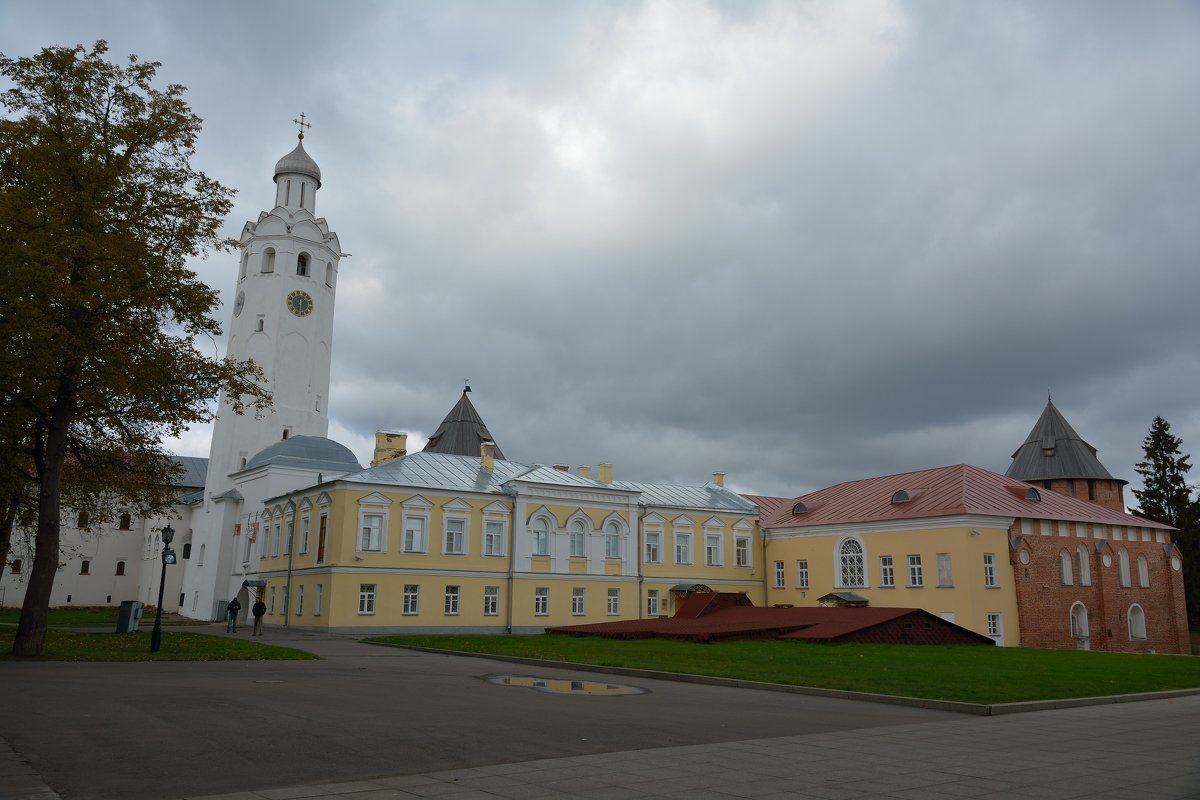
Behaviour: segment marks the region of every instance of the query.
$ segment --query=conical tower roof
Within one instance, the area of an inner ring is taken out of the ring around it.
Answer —
[[[481,444],[486,441],[496,442],[468,397],[471,389],[467,386],[458,402],[450,411],[434,434],[429,439],[422,451],[451,455],[480,456]],[[496,459],[506,460],[497,444],[494,455]]]
[[[1024,481],[1039,481],[1061,479],[1092,479],[1115,480],[1097,458],[1097,450],[1080,437],[1049,399],[1046,408],[1021,447],[1012,454],[1013,461],[1005,474],[1009,477]]]

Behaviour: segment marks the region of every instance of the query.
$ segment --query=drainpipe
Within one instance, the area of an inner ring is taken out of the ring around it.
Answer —
[[[517,518],[518,500],[514,497],[512,514],[510,526],[509,566],[507,578],[506,613],[506,633],[512,635],[513,586],[514,582],[515,554],[517,539],[515,532],[515,525]]]
[[[294,552],[294,535],[296,522],[298,518],[298,509],[293,515],[292,521],[288,533],[288,563],[286,577],[286,601],[284,612],[284,627],[288,627],[290,618],[290,608],[292,601],[292,575]]]
[[[645,597],[644,582],[645,578],[641,558],[643,551],[643,520],[645,515],[644,506],[639,503],[639,511],[636,516],[637,524],[637,529],[635,539],[635,544],[637,549],[635,555],[635,561],[637,565],[637,576],[639,592],[639,613],[638,620],[645,619]]]

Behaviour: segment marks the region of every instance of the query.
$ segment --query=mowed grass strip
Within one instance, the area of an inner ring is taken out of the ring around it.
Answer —
[[[507,655],[557,661],[703,675],[822,688],[984,704],[1111,695],[1200,687],[1200,657],[1145,655],[977,646],[923,646],[827,644],[773,641],[748,641],[707,644],[659,639],[625,641],[548,634],[537,636],[440,635],[373,637],[365,641],[446,649],[465,653]]]
[[[50,629],[47,633],[44,648],[39,660],[91,662],[266,660],[310,660],[319,658],[310,653],[289,648],[267,645],[245,639],[175,631],[163,631],[160,652],[156,654],[149,653],[151,632],[147,630],[130,633],[101,633]],[[16,628],[0,629],[0,660],[17,660],[11,653]]]

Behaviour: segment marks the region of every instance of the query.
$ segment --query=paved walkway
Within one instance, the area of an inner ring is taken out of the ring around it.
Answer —
[[[779,695],[751,690],[662,684],[655,691],[659,700],[678,691],[683,703],[709,703],[726,711],[714,724],[729,729],[682,746],[650,747],[632,731],[627,737],[634,747],[486,764],[459,756],[442,762],[473,763],[472,767],[418,772],[432,754],[403,763],[399,755],[371,765],[392,767],[393,774],[344,769],[351,753],[325,751],[342,775],[363,776],[337,782],[279,781],[277,787],[220,794],[192,793],[186,800],[290,800],[294,798],[388,800],[417,797],[484,798],[783,798],[833,800],[884,798],[899,800],[1096,798],[1100,800],[1195,800],[1200,797],[1200,696],[1054,710],[994,717],[908,711],[858,702]],[[343,637],[274,632],[267,641],[318,651],[326,662],[290,662],[319,669],[313,681],[364,680],[373,673],[387,683],[402,675],[427,675],[434,683],[420,684],[462,693],[474,685],[461,676],[476,674],[480,665],[493,672],[512,671],[510,663],[376,649]],[[55,753],[36,749],[32,764],[0,738],[0,798],[7,800],[54,800],[61,798],[37,774]],[[165,682],[189,681],[194,691],[209,667],[219,671],[213,679],[225,681],[229,670],[247,671],[251,677],[281,662],[238,662],[234,664],[113,666],[111,678],[151,679],[166,666]],[[485,707],[472,695],[476,715],[465,729],[451,731],[469,753],[502,731],[515,742],[528,739],[555,705],[545,705],[533,721],[509,716],[505,728],[483,727]],[[765,699],[787,713],[813,716],[792,728],[805,733],[758,737],[732,719],[734,705],[754,709]],[[438,727],[463,722],[461,710],[445,721],[407,700],[408,715],[381,709],[392,725],[419,726],[426,738]],[[51,677],[56,693],[72,691],[76,684],[95,686],[72,664]],[[630,714],[635,707],[592,706],[611,709],[613,724],[636,728],[645,723]],[[166,761],[151,759],[163,769],[195,757],[184,744]],[[117,797],[97,787],[79,787],[63,797]],[[273,755],[272,775],[299,775],[300,761],[290,770]],[[207,768],[217,771],[230,762],[211,751]],[[183,797],[177,790],[154,795],[143,781],[142,796]],[[225,781],[224,786],[262,786],[270,781]],[[346,736],[356,729],[347,724],[334,727]],[[255,684],[279,685],[262,675]],[[194,793],[205,781],[188,782]],[[576,731],[585,737],[601,728]]]
[[[742,798],[810,800],[986,798],[990,800],[1043,800],[1063,798],[1098,800],[1194,800],[1200,797],[1200,697],[1049,711],[999,717],[975,717],[854,731],[589,755],[315,786],[298,786],[206,797],[202,800],[287,800],[294,798],[358,800],[397,800],[416,797],[475,798],[675,798],[690,800]]]

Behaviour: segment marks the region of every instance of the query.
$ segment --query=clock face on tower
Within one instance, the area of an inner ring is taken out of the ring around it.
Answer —
[[[288,295],[286,302],[288,310],[296,316],[301,317],[309,315],[312,311],[314,307],[314,302],[311,296],[306,292],[302,290],[295,290]]]
[[[239,316],[244,306],[245,300],[245,295],[244,291],[239,291],[236,297],[233,309],[233,313],[235,317]]]

